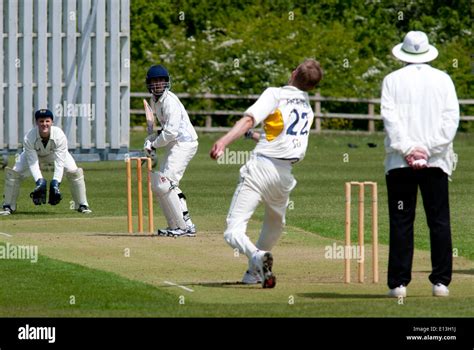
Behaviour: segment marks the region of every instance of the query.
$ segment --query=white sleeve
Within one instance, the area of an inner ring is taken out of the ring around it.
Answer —
[[[277,94],[278,88],[267,88],[261,95],[256,102],[245,111],[244,114],[253,117],[254,121],[253,127],[255,127],[264,120],[278,107],[279,100]]]
[[[386,146],[400,153],[405,156],[409,154],[411,149],[416,145],[408,139],[407,130],[404,129],[399,121],[399,116],[396,110],[395,102],[390,90],[390,85],[388,77],[384,78],[382,87],[381,106],[381,113],[389,144]]]
[[[32,129],[35,131],[31,131],[25,135],[24,140],[24,150],[27,162],[31,173],[33,177],[35,182],[41,178],[43,178],[40,168],[37,154],[34,143],[35,143],[35,139],[34,135],[36,135],[36,129]]]
[[[153,143],[153,147],[157,148],[166,146],[169,143],[175,140],[178,136],[181,119],[181,109],[179,104],[176,100],[168,99],[167,103],[163,107],[163,114],[167,117],[166,122],[163,126],[161,134],[157,137]]]
[[[459,124],[459,104],[454,85],[451,79],[448,77],[446,84],[448,91],[444,108],[441,114],[442,122],[440,128],[436,130],[433,137],[430,141],[428,145],[430,155],[441,153],[445,152],[453,141]]]
[[[55,145],[56,147],[54,151],[55,152],[54,163],[54,172],[53,179],[58,181],[59,183],[62,181],[64,170],[64,166],[66,158],[68,152],[68,148],[67,139],[64,133],[59,129],[57,129],[57,133],[54,139]]]

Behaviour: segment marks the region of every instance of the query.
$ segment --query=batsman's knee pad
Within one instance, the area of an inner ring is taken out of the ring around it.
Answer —
[[[162,197],[169,194],[172,189],[171,183],[166,179],[167,180],[163,181],[160,180],[157,187],[156,192],[159,197]]]
[[[82,168],[78,168],[74,171],[70,172],[66,172],[65,174],[70,184],[71,193],[73,198],[75,209],[78,209],[80,205],[84,205],[89,206],[88,201],[87,203],[86,189],[83,170]]]
[[[167,194],[170,190],[171,184],[167,178],[161,173],[157,172],[152,172],[151,174],[152,186],[152,191],[159,197],[161,197]]]
[[[16,210],[16,202],[19,195],[20,187],[22,179],[21,174],[14,170],[6,166],[5,171],[5,177],[4,200],[4,204],[9,205],[13,209],[11,210]]]

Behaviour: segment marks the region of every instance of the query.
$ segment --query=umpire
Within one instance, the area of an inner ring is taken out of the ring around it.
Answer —
[[[426,33],[411,30],[405,37],[403,41],[392,49],[393,56],[408,64],[404,67],[387,75],[383,81],[381,103],[381,112],[386,132],[385,145],[386,153],[385,168],[388,197],[390,228],[390,236],[388,278],[389,297],[405,297],[407,293],[406,286],[410,283],[414,248],[414,226],[417,192],[420,188],[430,233],[432,270],[429,279],[433,285],[432,292],[434,296],[448,296],[452,273],[452,248],[448,191],[448,178],[453,171],[455,156],[453,150],[453,142],[459,122],[459,107],[454,85],[450,77],[445,73],[426,64],[438,57],[438,51],[434,46],[430,45]]]

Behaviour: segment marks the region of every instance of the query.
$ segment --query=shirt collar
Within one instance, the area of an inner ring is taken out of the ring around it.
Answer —
[[[158,100],[159,103],[163,103],[164,99],[166,98],[168,93],[168,89],[165,89],[165,90],[162,95]]]

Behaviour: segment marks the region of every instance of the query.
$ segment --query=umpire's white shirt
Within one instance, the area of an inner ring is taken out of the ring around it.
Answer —
[[[409,167],[404,158],[415,147],[423,147],[427,152],[429,157],[428,162],[429,167],[438,167],[451,176],[454,161],[453,142],[459,122],[459,106],[454,85],[450,77],[445,73],[426,64],[410,64],[405,67],[393,72],[385,77],[382,88],[381,107],[381,112],[386,133],[385,144],[386,153],[385,168],[386,173],[391,169]]]
[[[50,137],[48,142],[45,147],[42,142],[38,127],[32,129],[24,136],[24,154],[30,171],[36,181],[43,177],[40,168],[40,163],[54,161],[54,173],[53,178],[59,182],[62,180],[66,160],[68,156],[68,148],[67,139],[63,131],[59,127],[51,126]]]
[[[173,141],[184,142],[191,142],[196,141],[198,137],[186,111],[184,107],[177,96],[169,90],[165,90],[162,96],[155,102],[153,98],[150,99],[150,105],[155,113],[155,114],[163,129],[162,133],[156,139],[153,144],[154,148],[163,147]]]

